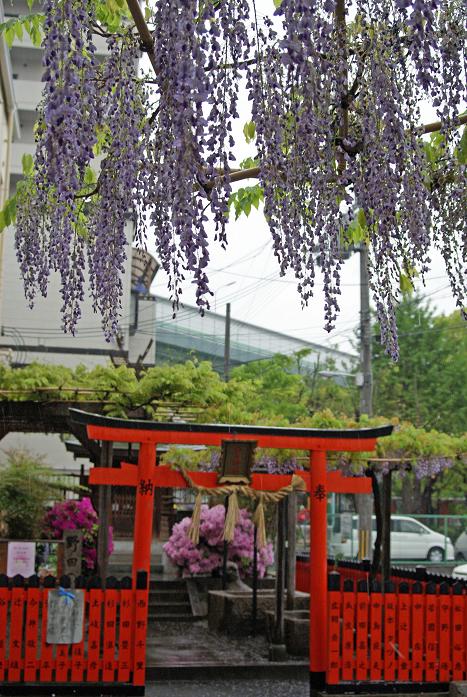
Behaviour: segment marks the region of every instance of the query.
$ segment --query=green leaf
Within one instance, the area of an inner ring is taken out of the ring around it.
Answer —
[[[254,140],[256,132],[256,127],[254,121],[250,121],[245,123],[243,130],[246,142],[249,143]]]
[[[34,1],[36,0],[27,0],[27,2],[29,10],[31,10],[34,4]]]
[[[22,169],[24,174],[27,175],[31,174],[33,170],[34,163],[33,158],[31,154],[25,153],[22,157]]]
[[[403,294],[409,294],[413,293],[414,289],[413,282],[412,278],[401,271],[399,281],[400,289]]]
[[[23,29],[22,24],[19,20],[15,25],[15,31],[17,38],[21,41],[23,38]]]
[[[274,7],[277,9],[278,8],[279,8],[282,3],[282,0],[273,0]]]
[[[96,176],[94,171],[93,170],[90,166],[87,166],[85,170],[84,177],[84,184],[89,185],[95,184],[96,180]]]
[[[14,24],[12,27],[11,25],[6,28],[5,33],[5,37],[8,47],[11,48],[13,44],[14,40],[16,34]]]
[[[0,211],[0,232],[4,232],[3,231],[7,226],[5,220],[5,216],[3,211]]]

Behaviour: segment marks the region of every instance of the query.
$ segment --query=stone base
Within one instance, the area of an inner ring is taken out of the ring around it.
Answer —
[[[451,682],[449,688],[449,697],[467,697],[467,681],[461,681],[457,682]]]
[[[298,610],[284,611],[284,639],[288,654],[295,656],[309,656],[309,610]],[[267,636],[271,639],[274,625],[274,612],[267,612]]]
[[[269,660],[272,662],[283,662],[287,660],[287,650],[285,644],[270,644],[269,649]]]
[[[252,621],[252,591],[210,591],[208,595],[208,625],[210,630],[225,632],[234,635],[245,633]],[[258,590],[257,599],[257,614],[256,631],[262,631],[266,630],[266,618],[268,613],[274,615],[275,603],[275,594],[273,590]],[[305,610],[309,605],[309,595],[305,593],[296,593],[296,607]]]

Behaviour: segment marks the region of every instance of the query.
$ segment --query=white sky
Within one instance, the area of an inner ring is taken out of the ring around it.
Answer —
[[[226,302],[231,302],[231,317],[304,339],[345,350],[352,350],[351,342],[359,322],[359,259],[357,253],[344,263],[342,271],[342,294],[340,298],[340,311],[335,330],[329,334],[323,329],[324,321],[322,283],[318,274],[314,297],[306,308],[302,308],[293,274],[280,278],[276,259],[273,254],[269,230],[260,207],[260,211],[253,210],[248,218],[242,215],[237,222],[232,215],[227,229],[229,244],[225,251],[214,243],[210,247],[211,262],[207,272],[214,295],[211,309],[224,314]],[[450,293],[449,284],[442,257],[433,249],[431,269],[427,276],[424,292],[438,312],[448,314],[455,310],[455,303]],[[238,163],[246,157],[253,157],[256,151],[254,143],[246,144],[242,131],[244,123],[252,118],[245,90],[241,90],[239,102],[240,117],[233,133],[236,141],[235,155]],[[167,289],[167,275],[160,269],[151,290],[157,295],[169,297]],[[195,304],[194,286],[188,281],[184,284],[182,300],[188,304]],[[436,120],[436,114],[427,104],[422,107],[422,119],[424,123]],[[272,6],[272,0],[261,0],[258,6],[267,10]],[[148,251],[155,253],[155,248],[148,235]],[[238,186],[254,185],[254,180],[246,180]]]

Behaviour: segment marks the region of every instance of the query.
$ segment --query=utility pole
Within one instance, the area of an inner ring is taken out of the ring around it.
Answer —
[[[365,242],[361,242],[359,250],[360,258],[360,362],[363,379],[360,395],[360,414],[366,414],[372,417],[372,356],[371,333],[371,321],[369,295],[368,248]],[[355,494],[356,506],[359,517],[358,546],[358,556],[360,560],[371,557],[371,544],[373,504],[371,495],[365,494]]]
[[[229,381],[230,366],[230,338],[231,316],[231,303],[226,303],[225,330],[224,353],[224,379],[226,382]]]

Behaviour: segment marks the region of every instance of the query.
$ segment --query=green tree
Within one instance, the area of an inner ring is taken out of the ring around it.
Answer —
[[[379,327],[375,324],[373,341],[374,399],[375,413],[396,416],[402,420],[409,420],[417,426],[459,434],[465,431],[467,426],[467,405],[464,394],[467,381],[467,336],[465,332],[465,323],[457,312],[449,316],[436,316],[420,295],[406,296],[398,307],[397,316],[400,346],[400,359],[396,365],[385,354],[379,342]]]
[[[52,471],[44,462],[43,458],[24,450],[11,450],[6,452],[6,461],[0,465],[0,514],[7,527],[8,536],[13,539],[28,539],[40,537],[42,522],[47,504],[63,494],[64,484],[59,482]]]

